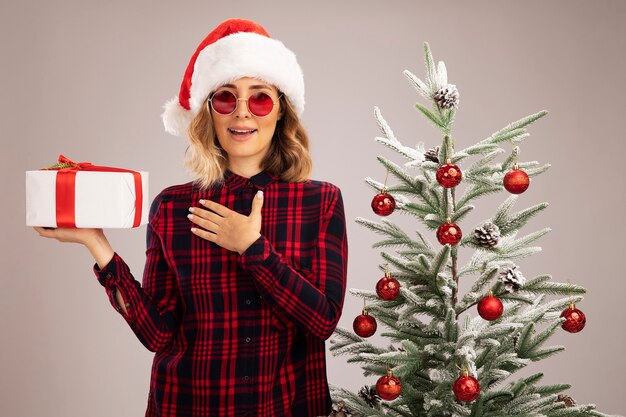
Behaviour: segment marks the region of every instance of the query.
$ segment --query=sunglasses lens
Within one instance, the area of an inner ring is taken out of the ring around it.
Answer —
[[[237,101],[235,95],[228,91],[224,90],[218,92],[213,95],[211,103],[214,110],[218,113],[225,115],[227,115],[231,113],[235,110]]]
[[[260,117],[268,115],[272,111],[274,104],[272,98],[268,95],[264,93],[257,93],[250,96],[248,101],[248,105],[250,112],[256,116],[260,116]]]

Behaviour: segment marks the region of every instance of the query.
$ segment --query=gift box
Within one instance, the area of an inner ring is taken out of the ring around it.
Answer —
[[[93,165],[88,162],[74,162],[60,154],[57,165],[37,170],[26,171],[26,226],[92,228],[133,228],[147,223],[149,212],[148,185],[148,172],[136,171],[120,168]]]

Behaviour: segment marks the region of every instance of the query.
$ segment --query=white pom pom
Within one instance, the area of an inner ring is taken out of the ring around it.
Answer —
[[[162,107],[166,110],[161,115],[164,125],[166,131],[174,136],[185,137],[189,125],[193,117],[192,112],[183,108],[179,103],[178,97],[175,97],[169,101]]]

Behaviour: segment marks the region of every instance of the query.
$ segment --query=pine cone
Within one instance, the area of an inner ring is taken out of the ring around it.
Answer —
[[[481,226],[476,228],[474,234],[476,244],[482,247],[489,248],[493,247],[498,243],[500,236],[500,231],[497,225],[491,222],[487,222]]]
[[[339,401],[339,402],[333,404],[331,413],[328,417],[352,417],[352,411],[347,407],[343,401]]]
[[[556,401],[558,402],[559,401],[564,402],[567,407],[573,407],[577,404],[576,403],[572,398],[568,396],[563,394],[559,394]]]
[[[433,161],[431,162],[439,163],[439,159],[438,156],[439,154],[440,148],[441,147],[437,146],[433,148],[430,148],[424,155],[426,160]]]
[[[440,108],[447,109],[454,107],[458,107],[459,99],[459,94],[457,89],[454,84],[449,84],[439,89],[435,94],[434,99],[437,104]]]
[[[377,407],[380,400],[381,399],[376,390],[374,386],[369,387],[363,386],[357,395],[365,400],[365,401],[370,407],[375,408]]]
[[[517,265],[515,265],[511,268],[508,268],[500,274],[500,281],[504,283],[505,289],[510,293],[517,292],[526,281],[525,277],[523,276],[521,272],[517,270]]]

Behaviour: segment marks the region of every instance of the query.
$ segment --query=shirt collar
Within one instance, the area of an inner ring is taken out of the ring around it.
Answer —
[[[250,188],[254,187],[263,190],[268,185],[278,179],[279,177],[266,170],[260,172],[249,178],[237,174],[231,171],[227,168],[224,174],[224,183],[226,187],[232,190],[237,190],[245,188]]]

